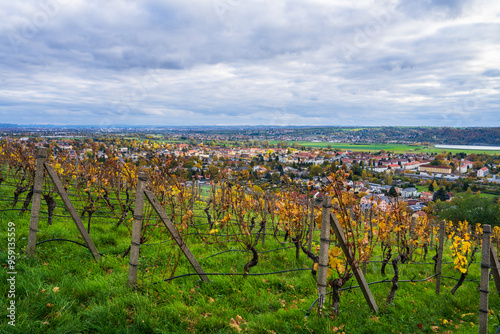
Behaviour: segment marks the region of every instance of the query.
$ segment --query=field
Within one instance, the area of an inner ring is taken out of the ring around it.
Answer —
[[[409,152],[418,153],[439,153],[446,152],[457,153],[464,152],[468,154],[475,153],[483,153],[483,151],[477,150],[446,149],[424,146],[419,146],[400,144],[382,144],[380,143],[368,144],[338,143],[297,141],[295,142],[286,142],[290,147],[295,143],[299,146],[324,148],[329,147],[333,149],[337,148],[341,150],[361,151],[368,152],[376,152],[383,150],[398,153],[405,153]],[[500,154],[500,151],[485,151],[486,154]],[[274,140],[269,142],[275,145],[281,141]]]
[[[386,282],[370,286],[380,310],[378,314],[371,313],[361,292],[355,288],[341,291],[340,313],[335,316],[327,306],[322,315],[318,315],[315,306],[308,312],[317,297],[316,282],[308,269],[313,263],[303,253],[296,261],[295,250],[290,243],[280,244],[284,239],[268,236],[265,246],[260,243],[255,247],[261,252],[259,264],[250,270],[250,276],[242,277],[243,267],[251,257],[238,243],[227,242],[211,245],[201,242],[199,235],[185,235],[185,241],[206,272],[225,274],[210,276],[210,283],[204,283],[195,275],[181,277],[167,282],[158,282],[171,275],[155,272],[158,261],[163,263],[178,252],[164,229],[156,229],[152,239],[141,247],[138,290],[127,288],[128,256],[122,257],[130,242],[130,232],[124,223],[116,228],[116,220],[94,217],[90,234],[103,257],[100,262],[95,261],[87,249],[70,242],[56,241],[39,244],[34,258],[27,258],[25,252],[28,234],[29,212],[22,214],[11,210],[12,187],[0,186],[1,210],[0,223],[0,240],[6,245],[8,222],[16,223],[16,326],[12,327],[4,320],[0,325],[2,333],[277,333],[477,333],[479,292],[477,291],[480,264],[474,263],[467,278],[477,282],[467,281],[453,296],[449,291],[456,282],[449,278],[443,278],[442,293],[436,296],[434,278],[421,282],[404,282],[433,277],[432,250],[426,260],[418,259],[422,264],[400,264],[400,287],[392,304],[385,303],[391,284],[392,268],[387,267],[387,276],[380,275],[380,249],[375,253],[367,267],[366,280],[372,282],[388,279]],[[82,242],[74,223],[65,216],[67,210],[57,207],[53,225],[48,226],[45,217],[41,219],[37,241],[61,238]],[[494,332],[499,323],[496,317],[500,304],[498,295],[491,293],[490,298],[490,311],[489,332]],[[446,246],[444,276],[457,278],[459,274],[453,268],[449,252],[450,242]],[[175,275],[194,273],[185,259],[181,257]],[[2,284],[2,309],[5,314],[7,303],[7,284]],[[0,256],[5,268],[8,254],[3,246]],[[300,271],[252,276],[261,273],[270,273],[300,268]],[[4,283],[9,276],[4,268],[1,273],[0,278]],[[353,277],[346,287],[357,286]],[[319,244],[319,232],[315,231],[314,241]],[[201,217],[195,220],[201,225],[207,221]],[[494,284],[490,283],[490,290],[495,291]],[[195,216],[202,212],[197,208]]]

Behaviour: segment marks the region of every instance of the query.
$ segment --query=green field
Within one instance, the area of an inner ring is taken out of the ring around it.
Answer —
[[[402,144],[364,144],[340,143],[317,142],[297,141],[286,142],[290,147],[295,143],[299,146],[325,148],[330,146],[332,150],[336,148],[343,150],[371,152],[377,152],[384,149],[386,152],[403,153],[407,152],[420,153],[441,153],[446,152],[457,153],[464,152],[468,154],[475,153],[500,154],[500,150],[496,151],[465,150],[455,149],[444,149],[431,147],[417,146]],[[269,142],[275,145],[281,141],[273,140]]]

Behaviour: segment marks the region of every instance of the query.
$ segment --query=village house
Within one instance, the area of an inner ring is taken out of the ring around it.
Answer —
[[[388,167],[386,168],[394,170],[396,169],[400,169],[402,167],[398,164],[390,164],[386,166]]]
[[[422,164],[420,161],[411,161],[413,162],[409,162],[404,165],[404,169],[409,170],[414,170],[419,168]]]
[[[477,172],[477,177],[487,177],[485,176],[489,175],[489,169],[486,167],[484,167],[480,169]]]
[[[493,177],[491,178],[486,179],[489,181],[487,182],[495,183],[499,183],[500,185],[500,176],[498,175],[493,175]]]
[[[460,163],[459,172],[462,173],[466,173],[469,169],[473,168],[473,162],[462,159]]]
[[[360,201],[361,207],[363,209],[369,209],[375,204],[381,211],[385,212],[392,208],[394,204],[394,199],[388,197],[384,195],[369,194],[362,197]]]
[[[419,194],[417,189],[415,188],[404,188],[406,189],[402,189],[400,194],[402,198],[413,198],[418,196]]]
[[[433,193],[429,192],[423,192],[420,194],[420,198],[425,201],[431,201],[433,197]]]

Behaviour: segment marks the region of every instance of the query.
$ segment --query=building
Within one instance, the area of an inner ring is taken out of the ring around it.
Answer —
[[[401,197],[406,198],[418,197],[419,194],[417,189],[415,188],[405,188],[401,190]]]
[[[389,168],[387,169],[394,169],[392,170],[396,169],[400,169],[402,167],[398,164],[390,164],[386,166]]]
[[[431,192],[423,192],[420,194],[420,198],[425,201],[431,201],[433,198],[433,193]]]
[[[489,175],[489,171],[487,167],[484,167],[480,169],[477,172],[477,177],[487,177],[485,176]]]
[[[384,212],[388,211],[390,209],[394,206],[395,202],[392,198],[382,195],[369,194],[361,198],[360,204],[363,209],[369,209],[374,205],[372,204],[376,204],[379,209]]]
[[[460,163],[460,165],[459,170],[461,174],[466,173],[469,169],[473,168],[473,162],[462,159]]]
[[[491,178],[486,179],[489,181],[487,182],[496,183],[500,184],[500,176],[498,175],[493,175],[493,177]]]
[[[448,174],[452,172],[452,168],[449,166],[436,166],[428,164],[424,165],[422,165],[419,167],[419,171],[421,171],[435,173],[446,173]]]
[[[409,162],[404,165],[404,169],[409,170],[419,169],[418,168],[423,164],[419,161],[411,161],[413,162]]]

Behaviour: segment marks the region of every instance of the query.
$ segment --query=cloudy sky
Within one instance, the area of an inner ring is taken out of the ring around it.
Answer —
[[[171,0],[3,0],[0,7],[0,123],[35,124],[82,124],[108,127],[121,124],[154,125],[428,125],[443,126],[500,126],[500,1],[493,0]]]

